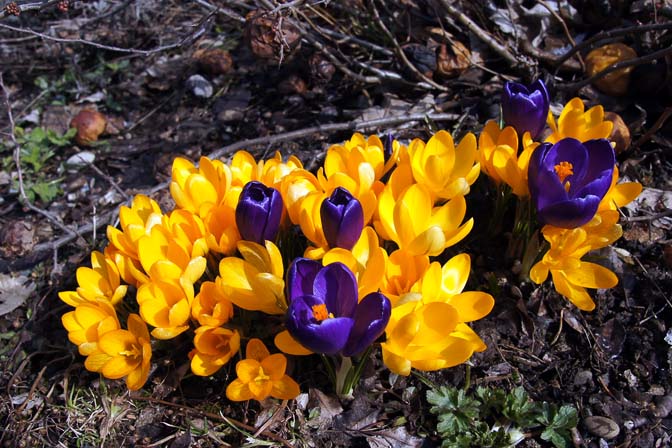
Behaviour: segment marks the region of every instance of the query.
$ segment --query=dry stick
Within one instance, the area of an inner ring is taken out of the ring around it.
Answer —
[[[326,35],[333,38],[338,39],[337,43],[342,43],[351,42],[378,52],[386,56],[393,56],[394,52],[386,48],[354,36],[346,35],[330,29],[318,26],[315,26],[316,30],[322,34]]]
[[[56,216],[49,212],[34,205],[27,196],[23,180],[23,172],[21,166],[21,147],[16,139],[15,130],[15,123],[13,117],[11,105],[9,99],[9,93],[4,83],[3,76],[3,72],[0,72],[0,87],[3,91],[4,101],[7,108],[7,112],[10,128],[10,137],[14,146],[13,157],[17,171],[19,191],[20,197],[24,205],[31,210],[44,216],[51,222],[73,237],[83,238],[80,234],[61,223]]]
[[[537,0],[540,4],[546,8],[558,21],[561,25],[567,38],[574,48],[576,47],[576,43],[571,34],[564,19],[544,0]],[[585,70],[585,64],[580,54],[577,54],[582,70]]]
[[[447,11],[449,15],[454,17],[471,31],[480,39],[486,43],[490,48],[506,60],[510,66],[514,67],[519,65],[518,59],[502,45],[491,36],[468,17],[452,5],[450,0],[441,0],[441,3]]]
[[[422,121],[426,119],[436,121],[449,121],[459,119],[459,114],[413,114],[409,115],[388,117],[370,120],[359,120],[343,123],[336,123],[321,125],[269,136],[245,140],[218,149],[209,154],[208,157],[213,159],[220,158],[242,148],[256,145],[271,144],[277,143],[304,137],[317,133],[324,133],[349,130],[358,131],[376,127],[397,125],[402,123]]]
[[[52,36],[29,29],[16,27],[0,23],[0,28],[3,28],[22,33],[25,33],[40,37],[44,39],[62,43],[75,44],[80,44],[92,46],[96,48],[124,53],[138,54],[146,56],[183,46],[189,40],[196,39],[202,35],[205,31],[204,27],[200,26],[193,32],[189,34],[179,41],[175,43],[158,47],[148,50],[144,50],[111,46],[78,38],[60,38]]]
[[[383,22],[375,5],[375,0],[372,0],[370,4],[373,10],[375,20],[378,25],[392,42],[395,48],[395,53],[412,72],[420,79],[436,89],[443,91],[448,91],[449,89],[438,84],[426,76],[415,67],[407,57],[394,35],[390,32]]]
[[[254,432],[256,428],[232,418],[217,414],[197,409],[190,406],[149,397],[137,396],[132,396],[131,399],[134,400],[146,401],[151,403],[160,404],[164,406],[173,407],[197,414],[231,425],[239,426],[247,431]],[[261,434],[289,448],[293,447],[286,440],[279,436],[270,432],[266,431]]]
[[[668,54],[672,54],[672,47],[668,47],[638,58],[622,61],[612,65],[588,78],[577,82],[557,84],[556,88],[560,90],[570,91],[577,90],[582,87],[591,83],[596,80],[600,79],[608,74],[623,68],[640,65],[663,57]]]
[[[233,19],[243,24],[246,23],[246,19],[231,9],[213,5],[208,2],[204,0],[194,0],[199,4],[219,14],[221,14]]]
[[[568,59],[572,57],[575,53],[591,46],[596,42],[633,33],[640,33],[648,31],[655,31],[659,30],[672,29],[672,21],[660,24],[639,25],[628,27],[615,29],[599,33],[573,47],[558,59],[558,64],[561,64]]]
[[[667,120],[672,114],[672,107],[667,107],[648,131],[645,132],[635,143],[630,146],[627,151],[630,152],[634,150],[640,146],[648,141],[664,124]]]

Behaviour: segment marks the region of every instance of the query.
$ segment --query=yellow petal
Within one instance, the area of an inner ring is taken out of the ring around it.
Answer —
[[[285,374],[280,380],[274,381],[271,392],[271,396],[280,399],[287,400],[296,398],[300,393],[300,389],[298,384],[292,378]]]
[[[584,288],[570,283],[564,275],[562,271],[554,271],[551,272],[555,288],[558,292],[569,300],[580,309],[584,311],[592,311],[595,307],[595,303]]]
[[[266,357],[261,363],[261,365],[265,373],[270,377],[272,381],[279,381],[285,374],[287,364],[287,360],[285,356],[281,353],[277,353]]]
[[[567,269],[563,270],[564,274],[568,281],[575,285],[587,288],[610,288],[616,286],[618,283],[618,277],[610,270],[597,264],[588,262],[582,262],[579,269]]]
[[[284,330],[276,335],[274,339],[274,343],[277,348],[283,352],[291,355],[300,356],[309,355],[314,353],[303,346],[293,338],[287,330]]]
[[[270,356],[270,353],[267,348],[261,340],[257,338],[253,338],[248,341],[246,348],[246,359],[253,359],[259,362],[261,362],[266,358]]]
[[[254,398],[247,384],[242,382],[240,379],[236,379],[227,386],[226,391],[226,395],[229,400],[234,401],[246,401]]]
[[[470,322],[480,319],[490,313],[490,312],[494,306],[494,298],[489,294],[478,291],[467,291],[451,297],[447,302],[449,304],[457,310],[459,314],[459,320],[462,322]]]

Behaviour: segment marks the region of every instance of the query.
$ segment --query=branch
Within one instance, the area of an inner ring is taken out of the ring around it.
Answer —
[[[447,11],[449,15],[456,19],[465,26],[494,51],[507,61],[510,66],[515,67],[520,65],[519,60],[504,46],[497,41],[467,16],[452,5],[450,0],[441,0],[441,3]]]
[[[0,23],[0,27],[20,33],[29,34],[48,40],[62,43],[73,44],[81,44],[91,46],[100,49],[124,53],[138,54],[146,56],[153,54],[180,47],[185,44],[188,40],[196,39],[206,32],[202,22],[194,31],[175,43],[146,50],[111,46],[78,38],[61,38],[52,36],[29,29],[16,27],[9,25]]]

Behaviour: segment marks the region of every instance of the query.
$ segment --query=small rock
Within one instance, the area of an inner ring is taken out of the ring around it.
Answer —
[[[613,439],[619,435],[620,429],[616,422],[609,418],[601,416],[589,416],[584,419],[583,423],[587,430],[592,434],[607,440]]]
[[[574,379],[574,385],[579,386],[587,385],[591,383],[593,378],[592,372],[588,370],[578,371]]]
[[[201,98],[210,98],[214,92],[212,84],[201,75],[192,75],[186,82],[186,87],[191,90],[194,95]]]
[[[216,116],[218,120],[224,123],[240,121],[244,118],[244,113],[241,111],[233,109],[228,109],[230,110],[225,110],[221,112]]]
[[[66,167],[71,168],[75,171],[82,167],[93,163],[96,157],[94,153],[89,151],[82,151],[71,156],[67,159],[65,163]]]

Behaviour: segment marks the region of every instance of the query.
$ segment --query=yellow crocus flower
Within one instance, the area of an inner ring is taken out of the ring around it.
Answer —
[[[264,246],[248,241],[240,241],[237,246],[242,258],[234,257],[228,257],[221,260],[219,267],[220,275],[216,280],[217,284],[232,303],[244,309],[264,312],[268,314],[283,314],[286,309],[286,303],[284,293],[284,271],[282,257],[277,247],[271,241],[266,241]]]
[[[300,392],[299,386],[292,378],[285,374],[287,362],[286,357],[279,353],[271,355],[261,340],[255,338],[249,341],[246,348],[246,359],[239,361],[236,366],[236,371],[238,378],[229,384],[226,390],[226,395],[229,400],[236,401],[244,401],[252,399],[260,401],[270,397],[286,400],[296,398]]]
[[[613,128],[613,122],[604,119],[604,109],[601,105],[595,106],[586,111],[583,101],[579,98],[573,98],[564,107],[558,119],[557,125],[550,110],[548,114],[547,123],[553,132],[544,141],[555,144],[564,138],[571,137],[583,142],[594,139],[604,138],[608,139]]]
[[[466,254],[460,254],[448,261],[443,267],[435,261],[414,285],[409,292],[401,296],[392,309],[392,315],[386,329],[386,341],[381,344],[384,362],[393,372],[407,376],[412,368],[429,371],[453,366],[464,362],[476,351],[483,351],[486,347],[482,340],[466,323],[482,318],[489,313],[494,305],[494,300],[490,294],[474,291],[462,292],[470,271],[470,257]]]
[[[91,261],[92,267],[79,267],[76,272],[76,277],[79,285],[76,291],[63,291],[58,294],[60,299],[69,305],[76,306],[86,302],[95,302],[99,300],[104,300],[109,302],[114,305],[121,301],[126,294],[128,286],[120,284],[120,275],[115,263],[109,259],[102,253],[94,250],[91,254]]]
[[[618,218],[618,211],[607,210],[602,212],[598,212],[592,220],[583,226],[572,229],[565,229],[547,225],[542,230],[544,237],[550,244],[550,248],[539,262],[534,265],[530,271],[530,279],[538,284],[543,283],[547,278],[550,271],[556,291],[565,297],[580,309],[586,311],[591,311],[595,308],[595,304],[585,288],[612,288],[619,282],[617,276],[610,270],[598,264],[580,260],[584,255],[592,250],[607,246],[622,236],[621,226],[617,224]]]
[[[528,181],[528,168],[531,155],[540,143],[532,141],[529,132],[524,133],[522,143],[523,151],[518,155],[518,136],[514,128],[509,126],[501,130],[495,121],[488,121],[479,138],[478,155],[483,171],[497,184],[504,183],[510,186],[514,194],[520,197],[529,196]]]
[[[189,320],[191,312],[191,303],[193,299],[176,283],[161,281],[153,281],[141,285],[137,292],[137,299],[140,309],[140,314],[144,321],[155,327],[152,331],[152,336],[158,339],[171,339],[189,329]]]
[[[85,357],[98,350],[98,342],[101,336],[107,332],[120,329],[120,325],[115,311],[113,307],[108,301],[103,300],[99,300],[94,302],[85,302],[78,305],[74,310],[64,314],[61,319],[63,325],[68,332],[68,339],[74,344],[78,346],[79,353]]]
[[[218,327],[229,321],[233,314],[233,306],[224,293],[222,289],[214,282],[207,281],[202,283],[201,287],[192,304],[191,311],[192,317],[198,321],[202,326]]]
[[[191,361],[191,370],[195,375],[204,376],[208,376],[214,374],[234,356],[238,351],[240,347],[240,337],[237,331],[219,327],[201,326],[195,330],[194,341],[195,349],[190,353]]]
[[[415,139],[409,144],[408,148],[413,176],[418,183],[425,186],[435,199],[448,200],[458,196],[463,196],[469,193],[470,185],[474,183],[480,174],[480,165],[476,161],[476,138],[472,133],[468,133],[455,148],[452,136],[447,132],[442,130],[433,135],[426,144],[421,139]]]
[[[172,178],[170,186],[170,192],[178,207],[199,215],[202,219],[212,207],[219,204],[232,186],[232,175],[230,167],[218,160],[211,160],[206,157],[201,157],[198,167],[186,159],[177,157],[174,161],[172,168]]]
[[[115,262],[124,281],[135,286],[139,283],[147,281],[147,276],[140,265],[138,253],[138,243],[141,238],[149,233],[154,225],[161,224],[163,215],[159,206],[153,199],[143,195],[135,195],[132,201],[131,207],[121,206],[119,213],[121,230],[111,226],[107,226],[107,236],[110,244],[105,251],[107,257]]]
[[[126,377],[127,387],[131,390],[138,390],[144,385],[148,377],[151,358],[152,354],[148,329],[144,321],[137,314],[130,314],[128,320],[128,330],[119,329],[105,333],[99,340],[99,351],[90,355],[85,362],[85,366],[88,370],[102,373],[106,378],[115,379]]]
[[[466,211],[466,202],[463,196],[457,196],[439,207],[433,207],[431,194],[422,184],[413,184],[404,191],[396,201],[391,200],[393,193],[391,188],[386,188],[381,195],[379,210],[380,225],[385,229],[384,234],[397,243],[400,249],[407,251],[413,255],[427,255],[434,256],[463,239],[471,230],[473,226],[473,218],[462,224]]]

